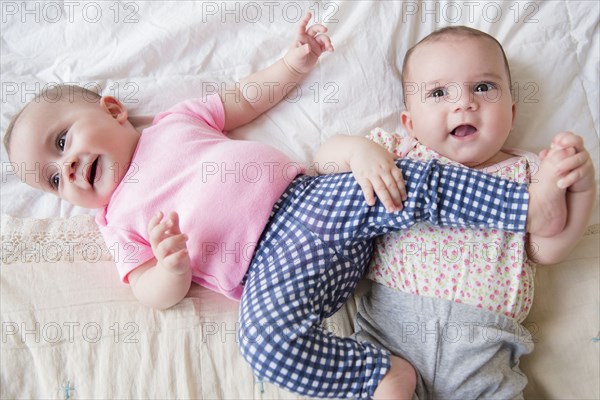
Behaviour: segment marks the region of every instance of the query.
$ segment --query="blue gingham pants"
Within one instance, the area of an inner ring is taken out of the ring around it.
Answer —
[[[321,327],[321,321],[334,313],[345,303],[365,271],[371,255],[372,241],[376,236],[409,227],[420,220],[446,226],[492,227],[517,232],[524,232],[529,198],[526,186],[493,177],[470,169],[441,165],[434,160],[424,163],[408,160],[397,160],[407,186],[408,197],[401,212],[388,213],[380,201],[371,207],[366,204],[360,187],[350,173],[314,177],[302,176],[295,179],[275,205],[244,280],[244,290],[241,301],[239,334],[241,352],[259,378],[304,396],[334,398],[370,398],[390,366],[390,353],[366,342],[360,343],[352,339],[336,337]]]

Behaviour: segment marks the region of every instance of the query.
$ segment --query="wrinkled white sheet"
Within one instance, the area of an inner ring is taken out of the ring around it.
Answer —
[[[157,2],[66,2],[26,3],[9,1],[2,4],[2,34],[1,67],[2,95],[1,130],[5,130],[11,117],[29,101],[37,90],[58,82],[73,82],[92,88],[100,88],[103,94],[118,95],[134,115],[152,115],[179,101],[219,87],[224,82],[233,81],[272,63],[282,56],[294,35],[296,23],[304,10],[311,9],[318,21],[327,24],[336,52],[323,56],[319,64],[290,98],[249,125],[234,132],[236,137],[265,141],[281,149],[298,161],[309,162],[316,148],[329,136],[341,133],[363,135],[378,124],[392,130],[400,130],[398,112],[401,108],[401,90],[399,70],[405,51],[432,30],[450,23],[463,23],[489,32],[503,44],[511,65],[518,111],[515,129],[509,143],[535,152],[546,146],[553,135],[562,130],[571,130],[586,137],[586,144],[594,154],[598,153],[599,68],[598,5],[589,1],[509,2],[333,2]],[[40,195],[18,184],[13,170],[23,167],[9,164],[2,149],[2,212],[17,216],[67,216],[82,212],[49,195]]]

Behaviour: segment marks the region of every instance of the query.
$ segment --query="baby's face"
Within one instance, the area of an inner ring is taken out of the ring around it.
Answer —
[[[428,147],[453,160],[472,167],[483,166],[494,161],[505,142],[512,128],[515,113],[514,103],[511,98],[509,78],[504,63],[501,51],[495,43],[485,38],[449,37],[433,42],[425,43],[416,48],[409,60],[407,86],[407,111],[402,113],[402,122],[411,135]]]
[[[31,186],[57,195],[70,203],[87,208],[97,208],[104,207],[128,170],[139,139],[139,134],[127,119],[127,110],[117,99],[105,97],[99,102],[89,102],[82,99],[73,101],[65,100],[51,102],[42,98],[29,104],[23,111],[15,124],[10,141],[10,156],[12,162],[16,164],[22,180]]]

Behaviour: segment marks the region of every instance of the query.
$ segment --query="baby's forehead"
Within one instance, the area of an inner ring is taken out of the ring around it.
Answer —
[[[68,101],[63,99],[55,100],[50,100],[42,98],[36,98],[28,103],[22,110],[15,121],[12,135],[15,136],[22,133],[41,126],[69,112],[75,112],[82,109],[86,106],[85,102],[78,100]],[[14,140],[11,137],[11,142]]]
[[[433,47],[439,48],[457,48],[466,43],[476,43],[484,45],[486,48],[491,47],[497,47],[493,40],[484,36],[467,35],[456,33],[447,33],[443,35],[423,42],[416,46],[410,60],[417,58],[427,52],[424,50],[429,50]]]
[[[432,64],[431,58],[442,57],[448,57],[448,53],[443,52],[447,50],[451,50],[457,59],[469,52],[475,52],[488,62],[488,67],[491,63],[500,67],[504,65],[504,61],[503,51],[493,39],[483,36],[465,35],[454,33],[449,33],[431,40],[420,43],[414,50],[408,59],[407,68],[408,75],[425,71],[418,66]],[[444,68],[444,63],[452,60],[438,60],[434,64]]]
[[[21,112],[22,116],[28,115],[29,119],[33,115],[37,115],[46,112],[54,112],[54,113],[76,108],[80,108],[85,106],[87,102],[79,98],[74,98],[70,99],[61,97],[57,99],[49,99],[42,96],[38,96],[28,103]]]
[[[78,107],[74,104],[70,104],[59,101],[52,102],[42,99],[34,99],[24,107],[15,120],[12,130],[9,145],[11,155],[17,147],[30,145],[40,137],[47,127],[54,120],[64,113],[69,107]]]

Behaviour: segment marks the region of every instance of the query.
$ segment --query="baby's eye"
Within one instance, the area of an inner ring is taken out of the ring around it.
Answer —
[[[56,143],[57,148],[61,151],[64,151],[64,149],[66,141],[66,137],[67,131],[62,132],[57,138]]]
[[[445,90],[441,89],[434,89],[429,93],[429,97],[438,98],[445,96],[446,94]]]
[[[52,175],[50,179],[50,183],[51,185],[55,190],[59,188],[58,187],[60,182],[60,177],[59,173],[55,173],[57,174]]]
[[[474,86],[474,92],[486,92],[495,89],[496,87],[493,83],[485,82],[481,83],[479,83]]]

